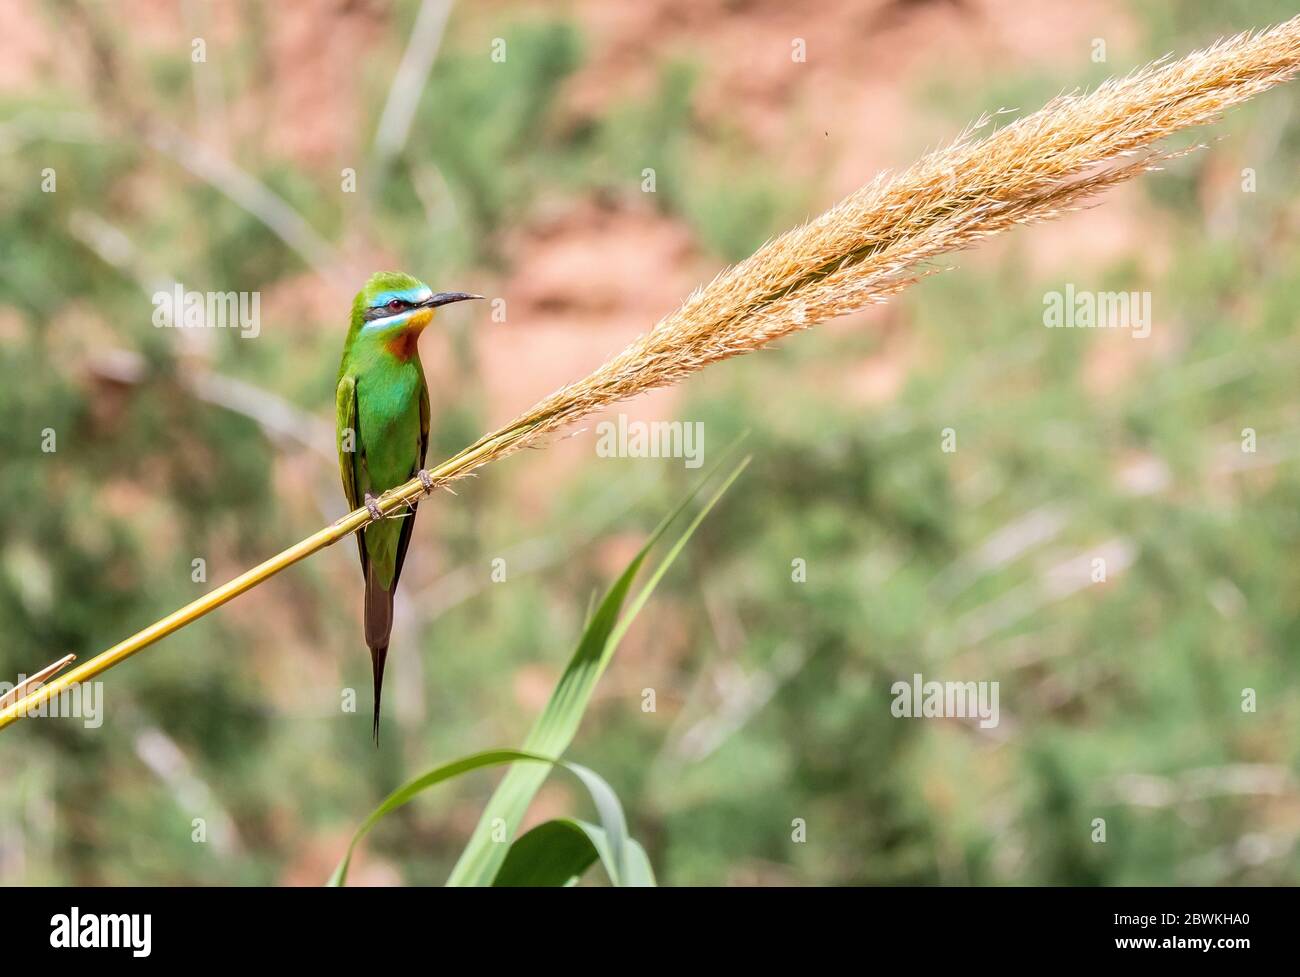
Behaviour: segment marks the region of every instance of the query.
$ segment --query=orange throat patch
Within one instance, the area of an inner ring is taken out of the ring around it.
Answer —
[[[385,348],[389,353],[402,362],[408,361],[416,354],[419,336],[425,327],[432,321],[433,315],[432,309],[414,314],[403,328],[390,338],[385,341]]]

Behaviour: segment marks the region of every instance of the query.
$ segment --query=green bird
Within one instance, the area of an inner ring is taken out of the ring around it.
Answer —
[[[365,583],[364,633],[372,660],[374,692],[373,737],[378,740],[382,679],[392,626],[393,600],[413,528],[416,505],[401,517],[383,519],[375,498],[417,476],[429,486],[430,478],[424,467],[430,428],[430,401],[417,346],[419,335],[432,321],[436,307],[482,296],[459,292],[436,293],[418,279],[404,273],[382,272],[374,274],[354,299],[336,387],[336,420],[340,472],[345,495],[352,510],[365,505],[374,520],[356,535]]]

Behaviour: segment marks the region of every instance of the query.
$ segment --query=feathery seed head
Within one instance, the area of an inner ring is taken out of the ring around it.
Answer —
[[[440,467],[442,484],[530,444],[584,416],[657,387],[673,384],[713,362],[766,347],[794,332],[883,301],[934,270],[927,262],[1010,228],[1052,219],[1090,203],[1099,193],[1180,154],[1152,147],[1172,133],[1214,121],[1223,111],[1295,76],[1300,67],[1300,20],[1299,16],[1268,30],[1238,35],[1172,62],[1162,60],[1087,93],[1069,93],[979,139],[987,119],[895,175],[882,174],[819,217],[776,238],[693,294],[675,311],[586,378],[562,388],[501,429],[488,434]]]

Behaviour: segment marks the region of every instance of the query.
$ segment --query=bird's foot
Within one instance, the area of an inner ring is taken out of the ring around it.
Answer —
[[[432,492],[434,485],[432,477],[428,471],[422,468],[418,471],[417,475],[423,486],[426,494]]]
[[[377,521],[383,519],[383,514],[374,496],[366,492],[364,502],[365,506],[369,513],[372,521]]]

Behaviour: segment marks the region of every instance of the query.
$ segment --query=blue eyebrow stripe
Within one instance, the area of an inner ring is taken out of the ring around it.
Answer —
[[[429,296],[429,290],[425,288],[411,288],[407,289],[387,291],[377,294],[372,303],[372,307],[382,307],[395,298],[406,302],[413,303],[421,301]]]

